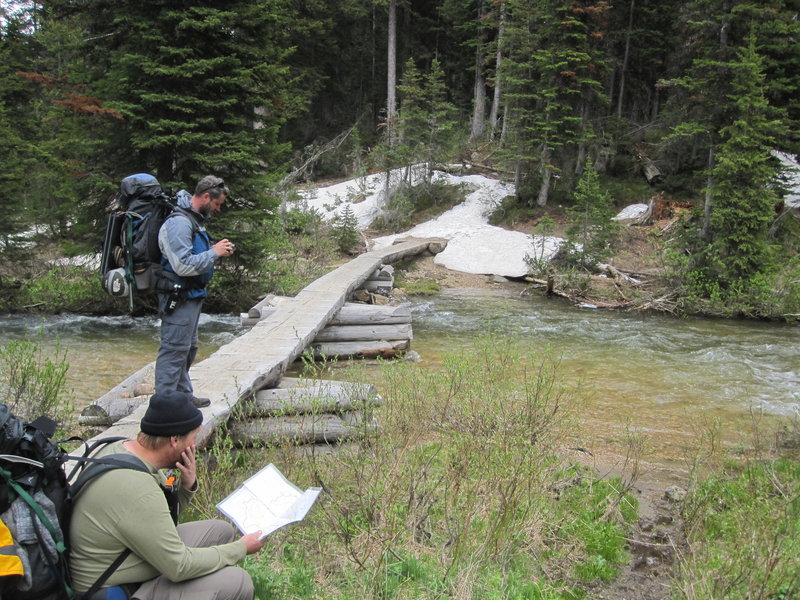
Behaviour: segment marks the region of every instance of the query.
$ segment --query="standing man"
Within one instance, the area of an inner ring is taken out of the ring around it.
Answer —
[[[145,470],[118,468],[102,473],[89,481],[79,492],[74,501],[70,530],[70,568],[75,591],[86,592],[99,585],[103,590],[98,597],[128,597],[138,600],[151,600],[189,598],[213,598],[217,600],[252,600],[255,592],[249,573],[234,565],[264,547],[259,532],[238,538],[232,525],[220,520],[205,520],[176,524],[177,513],[188,504],[197,489],[196,460],[196,437],[204,417],[184,392],[168,391],[154,394],[140,423],[140,432],[135,440],[116,441],[102,448],[95,456],[141,464]],[[161,469],[177,469],[179,482],[171,485]]]
[[[159,311],[161,318],[161,336],[155,371],[155,388],[157,393],[175,390],[187,393],[196,407],[209,406],[210,399],[195,397],[188,371],[196,356],[198,347],[198,323],[203,301],[207,294],[206,288],[212,277],[215,264],[220,257],[233,255],[234,245],[226,238],[212,245],[204,223],[208,217],[219,210],[229,194],[229,190],[221,178],[209,175],[200,180],[187,206],[180,206],[166,219],[159,232],[159,246],[162,253],[162,263],[167,274],[181,287],[173,293],[159,293]]]

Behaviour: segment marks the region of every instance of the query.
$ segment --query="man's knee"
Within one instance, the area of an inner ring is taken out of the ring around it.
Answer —
[[[220,573],[224,575],[224,587],[219,589],[218,600],[253,600],[254,596],[254,586],[251,577],[242,567],[232,566],[223,569]]]

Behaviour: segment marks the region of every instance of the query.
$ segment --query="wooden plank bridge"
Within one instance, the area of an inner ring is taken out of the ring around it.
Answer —
[[[442,251],[448,242],[440,238],[406,238],[391,246],[363,254],[313,282],[289,301],[277,307],[245,333],[219,349],[208,358],[192,366],[190,374],[196,394],[211,398],[211,405],[202,409],[204,420],[198,438],[198,446],[204,446],[218,426],[228,421],[232,410],[240,400],[252,396],[258,391],[277,386],[290,364],[303,354],[306,348],[339,311],[352,293],[361,286],[376,269],[383,265],[426,252],[435,254]],[[147,406],[147,402],[140,402],[132,411],[88,442],[107,436],[135,437]],[[132,379],[122,383],[122,388],[133,385]]]

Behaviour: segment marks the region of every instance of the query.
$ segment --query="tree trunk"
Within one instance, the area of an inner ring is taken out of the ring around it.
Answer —
[[[543,207],[546,206],[549,194],[552,176],[552,169],[549,163],[550,161],[550,151],[549,147],[545,145],[542,150],[541,156],[541,160],[543,167],[541,172],[542,178],[537,199],[537,206]]]
[[[628,28],[626,32],[624,56],[621,68],[617,107],[617,117],[621,119],[622,117],[623,101],[625,88],[626,74],[629,58],[630,44],[632,31],[634,11],[635,0],[630,0]]]
[[[713,143],[709,148],[707,163],[707,173],[708,171],[704,203],[704,215],[702,233],[704,239],[710,241],[711,237],[712,196],[713,178],[711,171],[714,165],[714,148]]]
[[[500,1],[500,13],[497,37],[497,50],[496,55],[493,97],[489,120],[490,134],[493,139],[496,135],[496,130],[499,112],[501,97],[501,90],[502,76],[501,69],[503,57],[502,46],[504,42],[505,24],[505,1]]]
[[[387,64],[387,113],[386,118],[387,138],[390,145],[394,145],[395,141],[395,133],[394,129],[395,125],[397,107],[396,104],[396,56],[397,34],[397,0],[390,0],[388,8],[389,12],[388,17]],[[387,191],[387,201],[388,199],[388,189]]]
[[[476,140],[484,134],[485,120],[486,88],[485,77],[483,71],[483,46],[482,41],[483,29],[482,26],[478,28],[477,39],[475,54],[475,70],[473,104],[473,111],[471,129],[470,140]],[[484,15],[484,5],[481,0],[478,4],[478,22],[482,23]]]

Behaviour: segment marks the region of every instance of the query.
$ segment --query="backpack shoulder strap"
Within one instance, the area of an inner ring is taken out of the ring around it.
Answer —
[[[81,457],[82,460],[90,463],[87,468],[83,470],[76,480],[70,487],[73,499],[75,499],[89,482],[101,475],[109,471],[123,468],[136,470],[141,472],[150,473],[145,463],[135,456],[128,454],[119,453],[107,455],[101,458]]]
[[[193,234],[201,230],[201,225],[191,211],[181,206],[175,206],[173,210],[165,219],[165,221],[176,216],[183,216],[188,219],[191,224]]]

